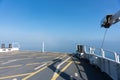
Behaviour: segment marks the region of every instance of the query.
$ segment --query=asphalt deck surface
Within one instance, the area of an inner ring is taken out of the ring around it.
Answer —
[[[0,53],[0,80],[112,80],[109,76],[102,72],[98,69],[91,65],[89,63],[87,60],[77,58],[76,56],[65,54],[67,53],[52,53],[48,52],[44,53],[39,52],[27,51],[18,51],[18,52]]]

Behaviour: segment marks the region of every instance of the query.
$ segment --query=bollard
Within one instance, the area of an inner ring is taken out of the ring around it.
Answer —
[[[77,45],[77,52],[84,53],[85,52],[84,47],[83,45]]]
[[[12,48],[12,44],[9,44],[9,48]]]
[[[3,44],[5,43],[1,44],[1,48],[5,48],[5,44]]]

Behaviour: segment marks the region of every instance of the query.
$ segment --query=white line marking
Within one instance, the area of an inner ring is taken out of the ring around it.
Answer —
[[[71,80],[73,80],[73,76],[71,74],[70,79]]]
[[[57,69],[59,69],[61,65],[62,65],[70,59],[72,57],[70,57],[68,58],[62,62],[57,66]]]
[[[64,56],[59,59],[63,59],[66,55],[64,55]]]
[[[76,78],[78,75],[78,73],[75,73]]]
[[[33,58],[22,58],[24,59],[20,59],[8,60],[7,62],[1,63],[2,65],[6,64],[17,61],[22,60],[31,59]]]
[[[54,61],[45,61],[47,62],[43,62],[46,63],[52,63]]]
[[[8,61],[0,64],[2,64],[2,65],[6,64],[17,61],[15,60],[10,60]]]
[[[62,65],[70,59],[72,57],[68,57],[67,59],[62,62],[58,65],[57,66],[56,70],[53,75],[53,78],[58,72],[58,70],[60,67]]]
[[[15,79],[11,79],[13,80],[17,80],[17,78],[13,78]]]
[[[36,57],[36,59],[43,58],[41,57]]]
[[[21,59],[15,59],[18,60],[23,60],[30,59],[34,59],[32,58],[23,58]]]
[[[33,69],[36,70],[37,70],[42,67],[46,65],[48,63],[44,63],[44,64],[39,66]]]
[[[60,57],[57,57],[53,59],[58,59]]]

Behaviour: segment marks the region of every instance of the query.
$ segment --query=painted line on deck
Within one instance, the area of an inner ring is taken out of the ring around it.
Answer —
[[[76,78],[78,75],[78,73],[75,73]]]
[[[56,80],[62,72],[64,72],[72,63],[72,61],[70,62],[58,73],[59,72],[55,72],[55,73],[51,79],[52,80]]]
[[[2,65],[14,62],[17,60],[15,59],[13,60],[8,60],[7,62],[1,63]]]
[[[2,65],[10,63],[21,60],[34,59],[32,58],[22,58],[24,59],[20,59],[8,60],[7,62],[1,63]]]
[[[73,61],[77,64],[80,64],[80,61]],[[70,62],[72,61],[68,61],[66,62]]]
[[[12,68],[17,67],[23,66],[21,65],[12,65],[14,66],[10,66],[0,67],[0,69]]]
[[[64,55],[65,56],[61,57],[59,58],[62,59],[68,55]]]
[[[16,59],[16,61],[23,60],[32,59],[34,58],[24,58],[20,59]]]
[[[45,66],[38,70],[25,77],[21,80],[26,80],[30,78],[40,72],[47,68],[47,67],[53,63],[52,61],[49,61],[45,63],[51,63],[49,65]],[[64,55],[63,59],[65,57]]]
[[[13,68],[23,66],[23,64],[21,64],[17,65],[7,66],[0,67],[0,69],[2,69]],[[42,63],[30,63],[28,64],[24,64],[27,66],[35,65],[40,64]]]
[[[37,70],[41,68],[46,65],[48,64],[46,63],[45,63],[33,69],[36,70]]]
[[[13,78],[15,79],[11,79],[13,80],[17,80],[17,78]]]
[[[56,59],[61,58],[59,57],[55,57],[57,58],[53,58]]]
[[[43,56],[41,57],[36,57],[37,59],[44,58],[49,58],[53,56]]]
[[[67,59],[60,63],[57,67],[57,69],[59,69],[61,65],[62,65],[70,59],[72,57],[68,57]]]
[[[36,57],[36,59],[39,59],[43,57],[41,57]]]
[[[47,68],[49,66],[46,66],[34,72],[22,79],[22,80],[26,80],[38,73],[43,70]]]
[[[71,58],[72,57],[68,57],[67,59],[62,62],[58,65],[57,66],[56,71],[55,71],[51,80],[55,80],[57,75],[58,75],[58,71],[60,67],[61,66]]]
[[[30,63],[25,65],[28,66],[33,65],[42,64],[38,62],[39,63],[35,62],[37,63]]]
[[[0,80],[11,78],[20,77],[21,76],[25,76],[30,74],[32,73],[26,73],[24,74],[20,74],[8,76],[0,77]]]

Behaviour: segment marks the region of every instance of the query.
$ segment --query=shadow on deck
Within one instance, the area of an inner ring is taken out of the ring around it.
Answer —
[[[73,62],[74,60],[75,65],[78,70],[79,76],[80,76],[82,80],[113,80],[113,79],[109,77],[106,73],[100,71],[100,69],[90,64],[88,60],[84,59],[79,59],[78,57],[74,56],[72,58]],[[81,62],[79,64],[75,62]],[[85,76],[85,74],[86,74],[86,75]]]

